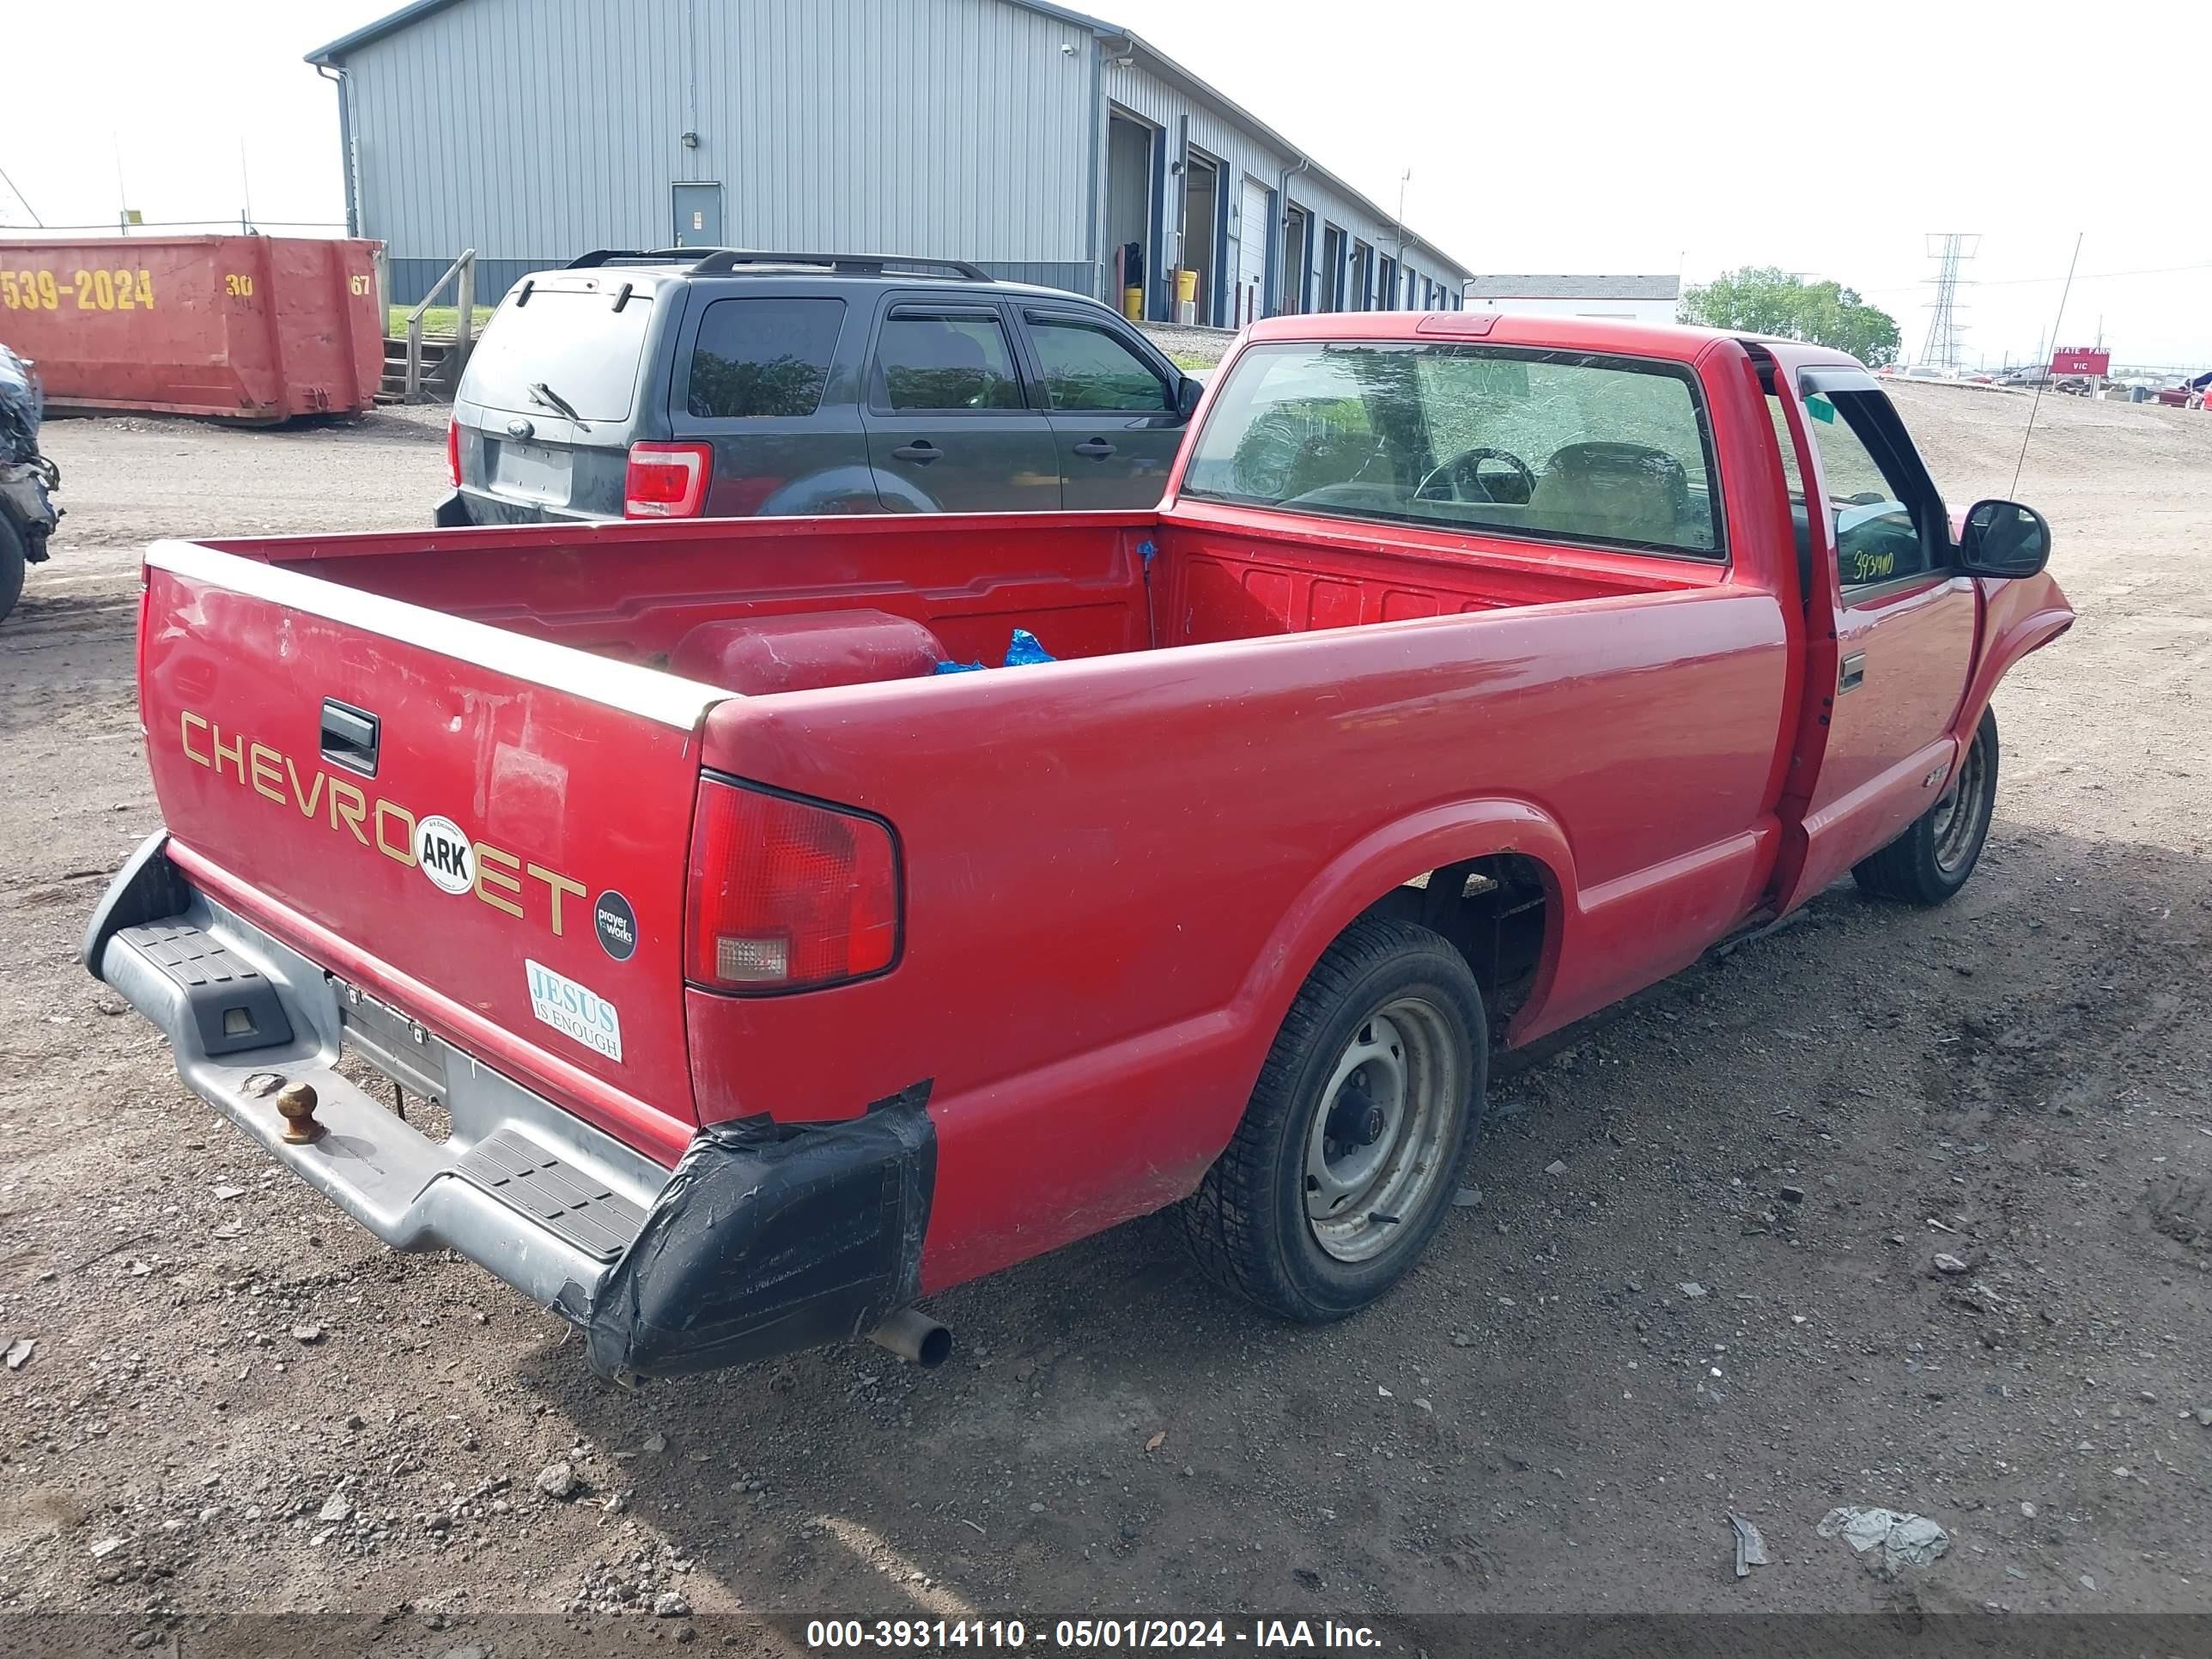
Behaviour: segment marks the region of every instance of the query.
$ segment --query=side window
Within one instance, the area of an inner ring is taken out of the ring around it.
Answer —
[[[1106,329],[1062,318],[1030,313],[1026,321],[1042,366],[1049,407],[1058,410],[1122,410],[1162,412],[1173,407],[1167,383],[1151,366]]]
[[[878,347],[877,369],[879,394],[891,410],[955,411],[1021,409],[1024,400],[1012,350],[1003,324],[995,313],[926,313],[902,309],[885,319]]]
[[[1931,550],[1942,544],[1933,526],[1919,521],[1930,510],[1923,505],[1918,516],[1910,501],[1916,492],[1910,475],[1890,457],[1889,444],[1863,394],[1812,392],[1803,398],[1808,428],[1821,459],[1843,586],[1848,589],[1923,574],[1936,567]],[[1791,449],[1785,437],[1783,447],[1786,457]]]
[[[760,297],[720,300],[709,305],[703,314],[690,365],[685,407],[693,416],[713,418],[811,416],[819,405],[845,313],[845,301],[836,298]]]

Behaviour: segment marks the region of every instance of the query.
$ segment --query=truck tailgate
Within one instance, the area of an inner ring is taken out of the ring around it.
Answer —
[[[686,1054],[681,957],[685,857],[699,774],[698,729],[714,689],[346,587],[300,570],[178,542],[149,549],[140,647],[143,713],[151,770],[178,866],[319,963],[451,1042],[667,1163],[696,1121]]]

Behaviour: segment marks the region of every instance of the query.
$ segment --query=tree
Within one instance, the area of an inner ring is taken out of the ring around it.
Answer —
[[[1816,343],[1849,353],[1874,368],[1896,359],[1902,338],[1897,323],[1887,313],[1865,303],[1856,291],[1829,280],[1808,284],[1800,275],[1773,267],[1746,266],[1685,290],[1677,313],[1680,321],[1738,331],[1771,335]]]

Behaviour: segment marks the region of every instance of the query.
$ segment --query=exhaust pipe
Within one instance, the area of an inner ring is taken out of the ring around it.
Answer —
[[[869,1334],[869,1340],[908,1362],[928,1370],[939,1366],[951,1356],[954,1342],[951,1329],[915,1309],[907,1308],[893,1314]]]

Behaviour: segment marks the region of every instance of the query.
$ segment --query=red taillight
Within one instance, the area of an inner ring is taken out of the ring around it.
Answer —
[[[460,438],[457,420],[449,419],[447,438],[447,459],[450,485],[458,489],[461,483]]]
[[[790,798],[708,781],[701,785],[692,839],[686,936],[686,976],[696,983],[732,991],[773,991],[830,984],[877,972],[891,965],[899,943],[896,860],[890,830],[878,821]]]
[[[624,486],[624,514],[626,518],[684,518],[699,515],[703,507],[711,465],[711,447],[702,444],[674,444],[641,441],[633,444],[629,451]]]

